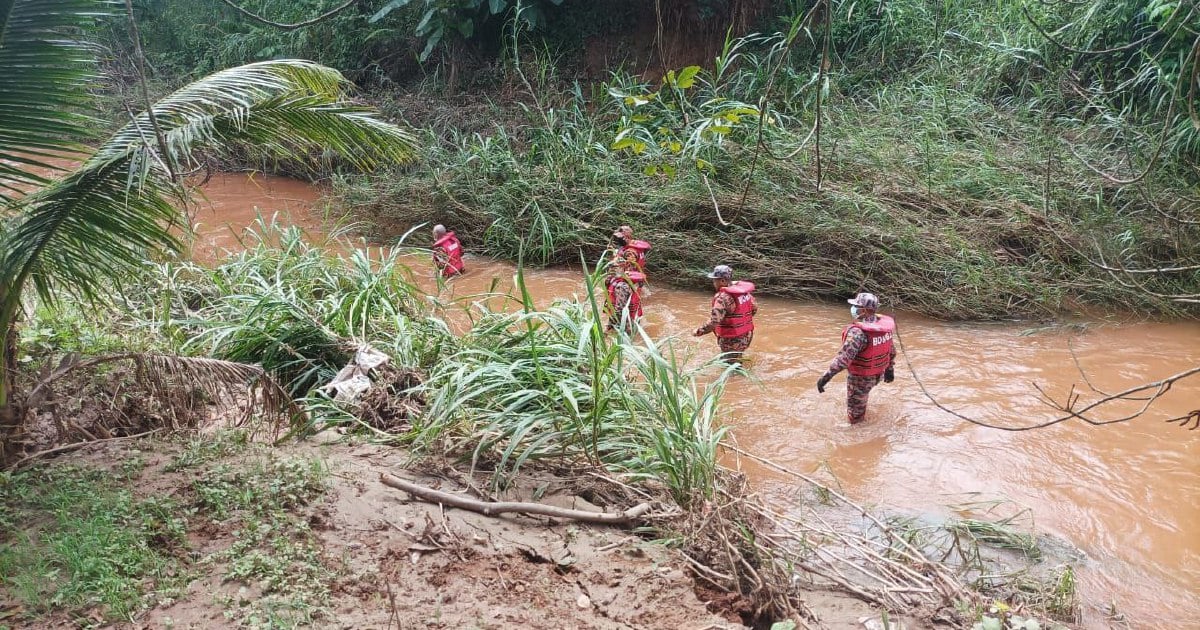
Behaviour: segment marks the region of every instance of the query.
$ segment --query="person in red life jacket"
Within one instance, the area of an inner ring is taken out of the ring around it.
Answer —
[[[616,250],[613,263],[625,271],[636,271],[646,274],[646,254],[651,248],[651,244],[643,240],[634,239],[632,228],[626,224],[618,228],[613,234],[613,239],[616,245]]]
[[[432,247],[434,264],[444,278],[462,274],[465,270],[465,266],[463,261],[461,244],[452,230],[448,232],[443,225],[439,224],[433,227],[434,242]]]
[[[728,265],[718,265],[706,276],[713,281],[713,287],[717,292],[712,301],[712,307],[709,322],[695,330],[694,336],[702,336],[712,332],[717,336],[718,345],[726,360],[739,362],[752,341],[754,328],[753,318],[757,313],[757,305],[753,295],[755,287],[752,283],[744,281],[732,281],[733,271]]]
[[[614,268],[606,278],[607,297],[606,310],[609,316],[609,323],[606,329],[610,331],[619,326],[628,331],[632,330],[632,326],[640,319],[643,314],[638,287],[645,279],[642,273],[635,271],[623,273]]]
[[[865,420],[869,392],[881,381],[891,383],[894,379],[894,362],[896,351],[893,342],[896,324],[890,316],[876,314],[879,304],[878,298],[870,293],[859,293],[854,299],[848,300],[855,321],[845,328],[842,335],[843,345],[828,369],[817,382],[818,393],[823,393],[825,386],[833,376],[844,369],[848,369],[847,386],[847,411],[849,423],[853,425]]]

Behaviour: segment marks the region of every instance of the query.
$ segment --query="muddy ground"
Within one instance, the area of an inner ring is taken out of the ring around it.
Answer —
[[[290,508],[301,528],[291,535],[299,548],[315,547],[316,574],[293,562],[282,575],[238,577],[239,554],[279,555],[279,549],[237,547],[246,536],[245,523],[229,515],[224,521],[190,512],[185,551],[187,582],[166,596],[149,596],[146,607],[126,622],[101,622],[103,610],[54,613],[16,623],[10,627],[218,628],[231,627],[281,627],[264,602],[290,596],[309,608],[296,627],[339,628],[499,628],[698,629],[745,628],[744,604],[736,597],[699,588],[679,550],[621,527],[512,515],[494,517],[419,501],[380,482],[383,472],[441,490],[471,494],[465,474],[449,466],[415,462],[406,452],[385,446],[350,443],[332,432],[321,440],[224,456],[203,466],[179,466],[186,447],[179,441],[112,442],[60,457],[48,463],[115,468],[136,458],[142,470],[130,483],[136,495],[170,497],[183,506],[196,504],[197,481],[217,470],[225,474],[256,459],[321,461],[327,474],[324,492],[316,500]],[[576,493],[594,495],[595,480],[564,479],[531,472],[493,499],[533,501],[587,511],[602,510]],[[804,622],[811,628],[873,628],[866,619],[879,617],[867,604],[835,591],[814,591],[805,600],[817,619]],[[922,626],[907,619],[908,629]]]

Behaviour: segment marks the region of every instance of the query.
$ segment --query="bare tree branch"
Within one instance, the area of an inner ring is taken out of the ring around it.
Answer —
[[[1079,396],[1073,387],[1064,400],[1059,401],[1048,395],[1040,385],[1034,382],[1033,387],[1039,392],[1042,402],[1061,414],[1052,419],[1027,426],[1005,426],[982,421],[965,415],[946,406],[931,393],[921,379],[908,356],[899,332],[895,333],[896,341],[912,376],[925,397],[938,408],[955,417],[972,424],[1002,431],[1017,432],[1040,429],[1076,418],[1094,427],[1129,421],[1146,413],[1153,402],[1165,395],[1175,383],[1200,373],[1200,365],[1159,380],[1135,386],[1114,394],[1108,395],[1082,406],[1078,406]],[[1138,411],[1115,418],[1098,419],[1092,416],[1114,402],[1143,402]],[[1200,409],[1183,416],[1165,420],[1183,425],[1200,415]]]
[[[220,0],[225,4],[236,10],[239,13],[247,17],[256,22],[284,30],[294,30],[313,25],[332,17],[351,6],[362,0],[348,0],[343,4],[329,11],[309,20],[304,21],[291,24],[280,23],[269,20],[245,9],[235,3],[231,0]]]

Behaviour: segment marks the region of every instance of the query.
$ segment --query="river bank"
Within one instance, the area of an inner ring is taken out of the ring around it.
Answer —
[[[427,151],[418,165],[391,173],[333,178],[335,202],[383,243],[434,217],[458,231],[478,254],[537,265],[578,264],[580,257],[596,261],[615,226],[627,224],[655,246],[651,255],[660,283],[686,288],[688,278],[720,261],[755,279],[762,293],[783,297],[833,300],[868,285],[886,297],[885,306],[949,320],[1049,319],[1065,313],[1135,313],[1162,317],[1195,316],[1194,304],[1168,297],[1195,294],[1198,277],[1192,269],[1129,278],[1101,267],[1102,261],[1122,260],[1118,268],[1174,267],[1195,257],[1196,233],[1187,213],[1177,216],[1155,211],[1188,196],[1175,180],[1163,179],[1137,193],[1112,187],[1068,155],[1048,155],[1023,118],[971,99],[932,106],[928,93],[901,90],[882,113],[868,99],[832,113],[819,186],[812,150],[797,147],[807,130],[771,129],[767,153],[801,152],[791,160],[772,159],[746,138],[726,142],[704,158],[715,163],[712,173],[681,165],[669,175],[645,173],[663,158],[634,158],[609,146],[637,113],[612,98],[583,98],[553,84],[540,85],[543,108],[554,102],[554,116],[541,115],[529,104],[484,98],[442,101],[431,111],[425,94],[388,92],[366,96],[379,108],[422,132]],[[615,78],[611,90],[637,91]],[[710,98],[740,98],[714,89]],[[922,112],[916,119],[894,110]]]
[[[845,314],[842,307],[764,298],[758,336],[751,351],[752,378],[733,380],[722,399],[739,445],[800,471],[823,470],[851,495],[905,512],[944,517],[985,514],[991,501],[1006,501],[1013,510],[1029,509],[1021,522],[1052,533],[1080,548],[1090,558],[1078,571],[1081,594],[1090,618],[1104,618],[1110,606],[1148,624],[1177,624],[1197,614],[1188,588],[1200,549],[1179,542],[1199,539],[1196,514],[1186,494],[1200,479],[1188,451],[1187,432],[1158,420],[1185,414],[1200,392],[1194,382],[1181,382],[1145,419],[1098,429],[1070,423],[1026,433],[1003,433],[964,423],[931,407],[903,361],[895,385],[876,391],[868,427],[852,431],[841,424],[844,402],[837,388],[819,397],[811,386],[833,353]],[[909,362],[944,404],[967,415],[1006,426],[1022,426],[1046,417],[1051,410],[1037,400],[1034,382],[1060,396],[1082,382],[1074,361],[1085,369],[1096,387],[1109,391],[1176,372],[1200,360],[1176,341],[1200,335],[1193,322],[1147,323],[1134,320],[1082,320],[1071,323],[948,324],[909,313],[899,313]],[[709,344],[688,334],[706,313],[708,296],[701,291],[678,291],[655,284],[647,303],[647,330],[656,338],[671,338],[681,352],[698,360],[710,355]],[[319,206],[317,191],[295,188],[285,180],[263,179],[247,190],[237,175],[213,182],[219,203],[208,210],[242,225],[252,218],[249,208],[291,208],[293,219],[307,225],[313,219],[293,202],[306,194],[309,206]],[[491,290],[494,277],[507,292],[513,266],[472,257],[470,273],[443,289],[446,298],[466,298]],[[581,291],[579,272],[561,268],[525,272],[525,280],[538,307]],[[730,457],[724,463],[743,468],[767,496],[786,504],[793,480],[752,461]],[[415,279],[431,294],[440,289],[420,271]],[[272,202],[264,187],[279,186],[274,193],[292,201]],[[425,269],[424,254],[408,260],[415,269]],[[1136,538],[1127,536],[1128,523],[1138,523]]]
[[[1179,553],[1178,541],[1189,539],[1187,501],[1168,494],[1189,485],[1157,484],[1168,469],[1185,478],[1190,468],[1175,426],[1138,424],[1153,435],[1157,445],[1130,444],[1115,458],[1103,442],[1131,434],[1062,428],[1060,433],[1031,432],[1017,443],[976,427],[957,426],[933,414],[902,376],[893,388],[878,390],[867,430],[851,432],[840,424],[840,396],[817,397],[804,378],[809,365],[821,366],[836,345],[836,332],[845,316],[841,309],[765,298],[761,333],[752,349],[751,378],[737,377],[725,384],[722,408],[732,410],[723,422],[739,446],[821,479],[828,486],[863,498],[901,519],[921,518],[922,525],[903,529],[919,536],[940,532],[945,517],[1001,520],[1013,515],[1010,502],[989,510],[989,501],[1004,499],[1034,508],[1016,522],[1019,530],[1051,530],[1085,551],[1091,559],[1075,566],[1087,623],[1111,618],[1108,604],[1115,599],[1117,616],[1167,626],[1192,615],[1190,599],[1174,600],[1194,551]],[[1043,384],[1065,388],[1073,376],[1053,366],[1069,359],[1060,334],[1081,332],[1077,327],[1033,331],[1019,327],[946,325],[900,312],[908,344],[921,356],[915,368],[948,394],[977,396],[955,407],[1008,419],[1033,415],[1037,406],[1017,389],[1003,388],[993,397],[976,384],[963,387],[955,371],[974,364],[973,379],[995,378],[994,370],[1028,376],[1034,366],[1021,363],[1032,348]],[[323,218],[312,214],[318,191],[274,178],[221,175],[210,183],[212,207],[199,207],[196,219],[216,230],[201,235],[201,244],[224,232],[225,245],[238,251],[258,239],[230,239],[259,210],[288,209],[299,216],[280,217],[285,223],[322,224]],[[511,265],[470,257],[468,275],[441,288],[432,280],[424,253],[403,260],[413,271],[414,294],[400,284],[395,303],[402,310],[436,294],[435,305],[494,303],[495,293],[520,293]],[[686,334],[707,308],[706,295],[655,287],[646,329],[654,339],[671,339],[683,367],[699,367],[712,348]],[[724,464],[747,473],[758,493],[785,516],[789,508],[821,501],[819,490],[797,491],[795,478],[726,452]],[[1133,327],[1086,327],[1077,350],[1086,366],[1093,352],[1101,361],[1117,342],[1104,338],[1111,331],[1125,330],[1137,335],[1143,356],[1189,361],[1195,358],[1167,354],[1172,331],[1150,343]],[[546,307],[563,295],[586,295],[578,271],[525,271],[523,282],[535,307]],[[181,266],[157,287],[188,310],[220,297],[207,288],[192,294],[202,276]],[[1139,492],[1159,496],[1152,513],[1165,527],[1162,537],[1150,534],[1132,545],[1119,534],[1127,520],[1143,518],[1148,512],[1130,497]],[[399,346],[391,350],[419,365],[432,346]],[[1166,364],[1139,365],[1128,356],[1129,369],[1112,377],[1139,378]],[[286,259],[268,249],[258,254],[270,269]],[[247,331],[265,329],[241,316],[234,323]],[[177,325],[197,326],[184,317],[162,330],[179,336]],[[1062,496],[1059,488],[1087,490],[1089,497]],[[305,277],[324,268],[307,257]],[[1083,478],[1086,485],[1060,486],[1058,479]],[[697,385],[713,382],[717,373],[699,373]],[[981,347],[992,360],[973,363]],[[140,296],[151,305],[162,305],[162,297]],[[284,239],[283,250],[295,252],[297,242]],[[1121,510],[1095,509],[1109,503],[1121,505]],[[343,299],[336,294],[324,294],[320,301]],[[146,320],[168,323],[159,313]],[[965,332],[977,347],[961,343]],[[45,324],[52,332],[65,322]],[[270,292],[254,299],[274,299]],[[221,225],[231,221],[233,234]]]
[[[703,600],[679,552],[643,539],[621,528],[518,515],[494,517],[422,503],[380,483],[380,474],[399,475],[457,494],[462,473],[430,461],[414,467],[411,454],[395,448],[362,443],[332,432],[305,443],[273,447],[250,439],[245,431],[207,431],[190,439],[147,439],[99,444],[14,477],[4,489],[10,526],[29,537],[0,548],[0,561],[11,563],[16,557],[42,555],[43,567],[58,564],[57,551],[40,549],[37,541],[92,545],[76,551],[93,565],[87,574],[73,574],[69,589],[55,591],[56,582],[28,574],[36,564],[6,564],[7,578],[25,584],[2,608],[4,620],[49,629],[101,624],[118,628],[310,627],[331,628],[536,628],[743,628],[738,600]],[[539,504],[600,510],[575,494],[573,481],[541,474],[495,496],[509,500],[529,500],[536,489]],[[821,592],[823,627],[847,628],[873,610],[847,595]],[[62,518],[58,525],[36,524],[34,490],[52,500],[83,489],[92,495],[59,507]],[[96,540],[111,526],[122,527],[124,548]],[[154,517],[169,514],[156,533]],[[130,512],[146,524],[123,521]]]

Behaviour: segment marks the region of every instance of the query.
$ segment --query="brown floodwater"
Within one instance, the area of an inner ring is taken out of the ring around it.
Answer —
[[[1110,603],[1138,628],[1200,627],[1200,434],[1161,421],[1200,407],[1200,375],[1179,383],[1142,418],[1099,428],[1073,421],[1038,430],[1013,433],[972,425],[937,409],[919,390],[903,358],[898,359],[896,382],[879,386],[873,393],[867,423],[852,428],[845,422],[845,376],[840,374],[820,396],[814,384],[838,348],[841,328],[849,321],[848,307],[761,297],[756,336],[748,355],[752,378],[734,377],[723,399],[736,441],[743,449],[799,472],[829,471],[850,496],[883,509],[935,519],[983,512],[978,506],[997,499],[1008,502],[1007,514],[1027,507],[1037,530],[1062,538],[1086,555],[1076,569],[1087,627],[1102,627]],[[1098,389],[1115,392],[1200,365],[1200,322],[1186,321],[1164,323],[1112,320],[1077,321],[1068,326],[1042,326],[1032,323],[978,324],[946,323],[902,312],[895,314],[908,358],[928,388],[942,403],[964,415],[997,424],[1019,426],[1049,419],[1055,414],[1039,400],[1035,383],[1056,398],[1087,389],[1070,350]],[[320,191],[307,184],[268,176],[221,175],[210,182],[197,216],[200,254],[206,258],[222,248],[238,250],[237,231],[253,222],[258,211],[318,233],[323,222],[312,209]],[[656,338],[671,338],[697,360],[716,352],[713,338],[694,339],[689,332],[705,320],[711,296],[700,278],[693,292],[654,285],[646,300],[646,329]],[[443,296],[469,296],[486,290],[498,279],[502,290],[512,287],[513,265],[467,257],[468,274],[444,287]],[[577,270],[552,269],[527,271],[526,282],[539,305],[584,291]],[[768,468],[733,459],[782,510],[794,482]],[[437,291],[426,256],[413,256],[413,270],[423,287]]]

